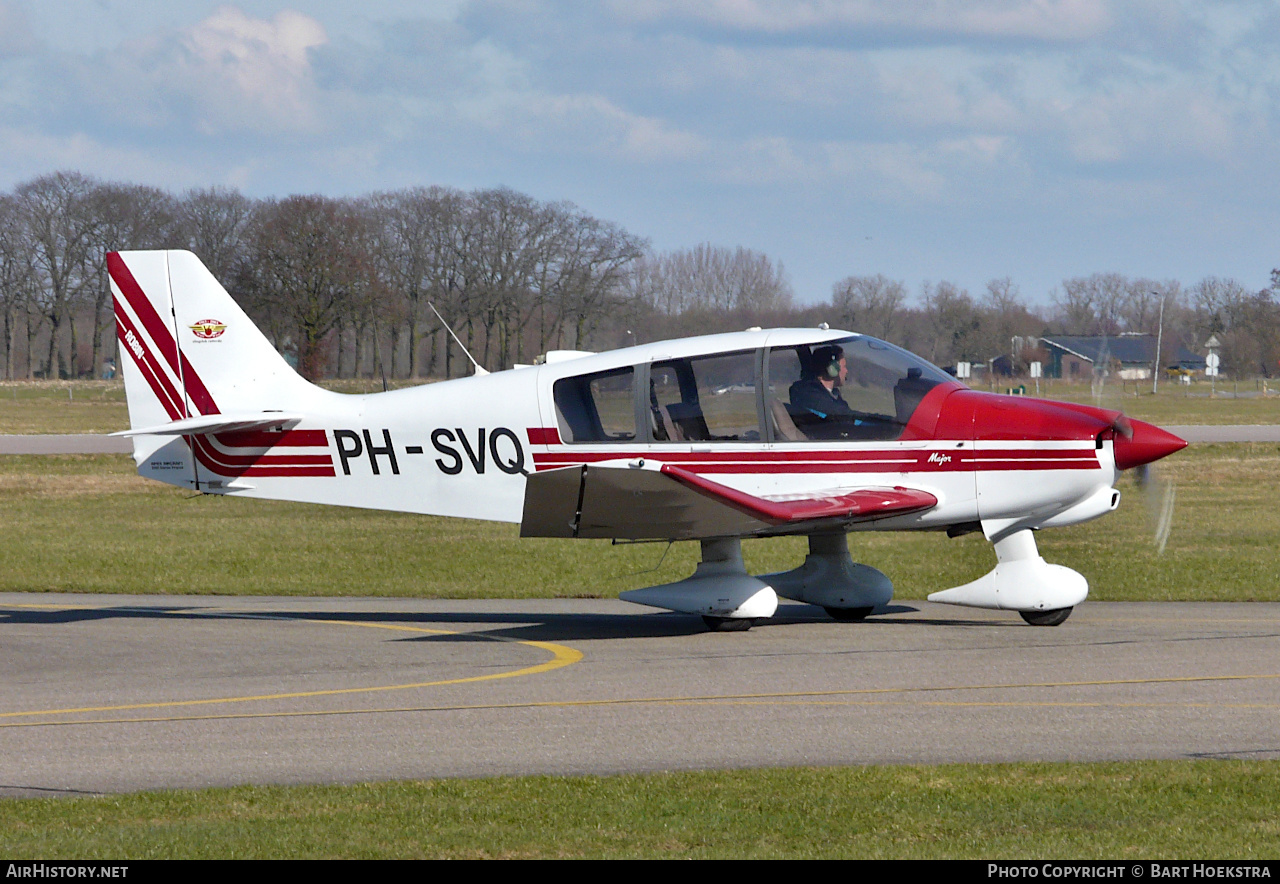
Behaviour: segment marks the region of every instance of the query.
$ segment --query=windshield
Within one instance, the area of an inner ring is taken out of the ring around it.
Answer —
[[[888,440],[899,438],[921,400],[933,387],[954,381],[947,374],[910,353],[886,342],[863,336],[854,336],[827,343],[771,348],[768,357],[768,382],[766,410],[773,422],[777,441]]]

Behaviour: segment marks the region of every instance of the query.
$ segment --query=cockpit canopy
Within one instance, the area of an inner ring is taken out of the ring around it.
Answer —
[[[903,349],[873,338],[857,335],[832,340],[672,358],[557,379],[553,391],[561,440],[568,443],[685,443],[877,441],[899,439],[923,397],[937,385],[956,383],[949,375]]]

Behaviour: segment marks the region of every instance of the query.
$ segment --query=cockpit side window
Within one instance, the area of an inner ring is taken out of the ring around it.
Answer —
[[[634,399],[634,370],[630,367],[605,372],[560,379],[554,383],[553,392],[561,439],[565,442],[630,442],[636,439],[636,429]]]
[[[951,380],[947,375],[912,354],[877,339],[860,336],[835,341],[770,349],[767,360],[766,410],[776,441],[889,440],[899,438],[920,402],[931,388]]]

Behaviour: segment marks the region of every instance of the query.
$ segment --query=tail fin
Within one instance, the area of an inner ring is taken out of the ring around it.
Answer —
[[[186,251],[139,251],[108,254],[120,348],[127,358],[122,359],[131,428],[140,475],[179,485],[223,487],[225,479],[234,479],[272,459],[261,451],[281,443],[284,436],[294,435],[288,446],[303,444],[302,433],[285,433],[301,419],[299,411],[330,395],[299,377],[194,254]],[[244,431],[275,429],[256,457],[226,454],[215,444],[230,435],[233,448],[247,441],[263,442],[262,434]],[[297,469],[303,466],[295,455],[291,462]]]

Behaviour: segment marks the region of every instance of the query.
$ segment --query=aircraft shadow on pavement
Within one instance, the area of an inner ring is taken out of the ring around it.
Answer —
[[[148,619],[157,621],[262,620],[375,623],[432,626],[444,629],[454,625],[483,627],[475,630],[437,635],[398,636],[391,641],[451,643],[484,640],[497,637],[522,640],[557,641],[635,639],[711,635],[697,615],[664,612],[615,614],[594,612],[573,612],[415,611],[227,611],[193,604],[91,607],[54,610],[0,609],[0,622],[55,625],[114,619]],[[920,608],[892,603],[859,623],[836,623],[819,607],[800,604],[783,604],[774,617],[759,622],[754,629],[799,625],[821,625],[850,631],[887,626],[976,626],[989,627],[1022,626],[1018,621],[923,618],[889,618],[885,615],[917,614]]]

